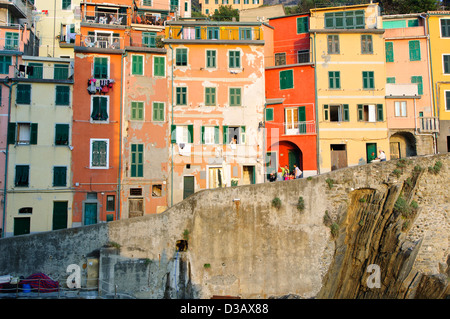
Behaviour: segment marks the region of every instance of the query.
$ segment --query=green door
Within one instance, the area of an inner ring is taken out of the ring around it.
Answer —
[[[299,129],[299,133],[302,134],[306,134],[306,119],[305,108],[306,107],[302,106],[298,108],[298,113]]]
[[[67,227],[67,214],[68,202],[66,201],[64,202],[54,202],[53,205],[53,230],[62,229],[68,228]]]
[[[366,147],[367,163],[369,163],[377,157],[377,147],[376,143],[368,143],[367,142]]]
[[[195,190],[194,177],[192,176],[184,176],[184,180],[183,195],[183,199],[187,198],[188,197],[193,194],[194,194]]]
[[[84,221],[84,225],[89,225],[98,223],[97,222],[97,203],[85,203]]]
[[[289,172],[293,172],[294,168],[294,164],[298,166],[298,155],[296,151],[294,150],[289,150],[288,154],[289,164]]]
[[[29,234],[30,232],[30,218],[28,217],[25,217],[21,218],[14,218],[14,236],[26,234]]]

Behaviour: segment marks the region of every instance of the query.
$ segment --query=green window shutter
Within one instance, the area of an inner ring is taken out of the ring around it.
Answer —
[[[240,134],[240,139],[239,143],[241,144],[245,144],[246,142],[246,136],[245,131],[246,133],[246,128],[245,126],[241,126],[240,129],[241,129]]]
[[[383,105],[381,104],[377,104],[377,121],[381,121],[385,120],[383,118]]]
[[[229,68],[239,68],[241,67],[240,58],[240,51],[229,51]]]
[[[344,104],[343,107],[343,121],[349,121],[349,106],[348,104]]]
[[[205,127],[203,126],[201,126],[201,144],[205,144]]]
[[[340,89],[340,71],[329,71],[329,88],[332,89]]]
[[[386,83],[390,83],[395,84],[395,77],[387,77],[386,79]]]
[[[299,130],[300,134],[305,134],[306,132],[306,117],[305,106],[300,106],[302,107],[298,107],[298,112]]]
[[[5,49],[10,50],[18,50],[19,48],[19,43],[18,38],[19,40],[19,34],[14,32],[6,32],[5,35],[6,40],[5,41]]]
[[[69,66],[65,64],[55,64],[54,67],[54,79],[57,80],[67,80],[69,76]]]
[[[10,56],[0,56],[0,74],[8,74],[9,72],[9,67],[11,66],[12,62],[12,57]]]
[[[329,107],[328,105],[324,105],[324,120],[327,121],[329,120]]]
[[[230,88],[229,95],[229,100],[230,106],[241,106],[241,89],[239,88]]]
[[[53,169],[53,186],[56,187],[66,186],[67,184],[67,167],[59,167],[55,166]]]
[[[411,83],[417,83],[418,85],[418,93],[419,95],[423,95],[423,85],[422,76],[412,76],[411,79]]]
[[[8,129],[7,138],[8,144],[15,144],[16,142],[16,123],[8,123]]]
[[[408,20],[408,27],[414,27],[419,26],[419,22],[418,19],[414,19],[412,20]]]
[[[142,102],[138,102],[135,101],[131,102],[131,119],[134,120],[144,120],[144,103]]]
[[[187,96],[186,98],[187,92],[187,88],[185,87],[177,87],[176,90],[176,104],[179,105],[186,105],[187,103]]]
[[[142,43],[144,47],[156,47],[156,33],[154,32],[143,32],[142,35]]]
[[[94,59],[94,75],[93,73],[94,78],[99,79],[106,79],[108,76],[108,58],[104,58],[96,57]]]
[[[143,157],[144,156],[143,149],[143,144],[131,144],[131,177],[143,177]]]
[[[56,124],[55,127],[55,145],[68,145],[69,139],[69,124]]]
[[[31,146],[32,145],[36,145],[37,144],[38,136],[38,124],[36,123],[31,123],[30,141]]]
[[[409,41],[409,47],[410,61],[419,61],[421,60],[420,45],[420,41],[416,40],[412,41]]]
[[[164,103],[158,102],[153,102],[153,121],[164,121]]]
[[[393,42],[386,42],[385,44],[386,58],[386,62],[394,62],[394,57]]]
[[[372,71],[364,71],[362,72],[363,76],[363,88],[366,89],[374,89],[374,72]]]
[[[212,106],[216,104],[215,99],[215,88],[211,88],[207,87],[206,89],[205,87],[205,105],[210,106]]]
[[[293,70],[285,70],[279,72],[280,80],[280,89],[292,89],[293,87]]]
[[[206,67],[209,68],[216,68],[216,51],[214,50],[208,50],[206,51],[207,57],[207,63]]]
[[[28,77],[30,79],[43,79],[43,63],[28,63],[28,66],[33,68],[33,74],[29,74]]]
[[[156,76],[160,76],[164,77],[165,75],[165,61],[164,57],[154,57],[154,75]]]
[[[188,125],[188,143],[193,143],[193,125]]]
[[[215,126],[214,129],[214,134],[215,144],[219,144],[219,126]]]
[[[358,115],[358,121],[362,121],[363,119],[363,105],[359,104],[357,105]]]
[[[444,72],[446,74],[450,74],[450,55],[445,55],[443,56]]]
[[[176,65],[179,66],[187,66],[187,49],[185,48],[178,48],[180,49],[176,49]]]
[[[227,144],[228,142],[228,126],[223,126],[223,144]]]
[[[28,187],[29,183],[29,165],[16,165],[15,178],[15,186],[18,187]]]
[[[297,18],[297,34],[303,33],[307,33],[309,31],[308,24],[308,17],[299,17],[301,18]]]
[[[31,102],[31,85],[29,84],[19,84],[17,85],[16,94],[16,103],[19,104],[30,104]]]
[[[171,125],[171,143],[176,143],[176,125]]]
[[[132,74],[135,75],[142,75],[143,73],[143,56],[139,55],[133,55],[132,58]]]
[[[68,86],[57,86],[55,87],[56,93],[56,99],[55,104],[61,106],[65,106],[70,105],[70,87]]]
[[[91,166],[94,167],[106,167],[107,163],[107,142],[105,141],[94,141],[92,144],[92,155],[91,153],[92,159]]]
[[[273,108],[268,108],[266,109],[265,120],[268,121],[273,121],[274,119],[274,112]]]
[[[450,19],[440,19],[441,27],[441,36],[444,37],[450,37]]]

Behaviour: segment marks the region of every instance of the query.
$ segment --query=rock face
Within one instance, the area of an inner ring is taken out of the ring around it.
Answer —
[[[420,209],[414,199],[416,188],[423,175],[424,170],[418,168],[412,171],[411,176],[402,183],[387,183],[385,190],[359,189],[351,194],[350,203],[346,211],[341,213],[340,232],[336,242],[336,248],[333,262],[324,280],[324,284],[317,298],[324,298],[375,299],[384,298],[394,299],[413,298],[445,298],[449,296],[450,290],[448,278],[448,261],[442,268],[446,269],[447,274],[427,275],[412,270],[418,253],[421,246],[422,240],[411,242],[406,239],[406,234],[411,228],[416,218],[420,213]]]

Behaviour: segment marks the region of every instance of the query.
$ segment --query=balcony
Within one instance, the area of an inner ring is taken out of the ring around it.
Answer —
[[[32,9],[34,5],[26,0],[0,0],[0,8],[6,8],[12,13],[14,17],[21,18],[26,18],[30,16],[31,16]]]
[[[95,7],[90,6],[83,14],[82,21],[84,23],[105,25],[112,26],[127,26],[128,14],[122,10],[127,8],[112,7],[110,8],[103,8],[99,9]]]
[[[86,35],[77,35],[76,46],[78,46],[90,49],[108,49],[115,50],[124,49],[125,45],[124,38],[119,36],[112,33],[105,33],[97,32],[92,34]]]
[[[45,66],[48,64],[47,61],[43,62],[34,62],[28,61],[27,64],[23,64],[18,66],[18,70],[17,74],[18,78],[25,79],[38,82],[59,81],[64,82],[73,82],[73,66],[67,63],[56,63],[51,66]]]
[[[434,117],[419,117],[415,120],[417,120],[417,127],[420,133],[435,133],[439,132],[439,122],[438,118]]]
[[[284,129],[285,135],[299,135],[316,134],[316,132],[315,121],[301,121],[299,122],[294,122],[284,123]]]

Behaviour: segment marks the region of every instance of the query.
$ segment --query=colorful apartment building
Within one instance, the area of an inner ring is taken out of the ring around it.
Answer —
[[[201,7],[201,13],[208,16],[213,14],[218,11],[220,6],[229,6],[233,9],[242,10],[255,8],[259,7],[263,5],[263,0],[198,0]]]
[[[439,125],[440,129],[437,138],[437,152],[444,153],[450,151],[450,11],[440,11],[436,12],[428,12],[426,16],[430,48],[429,53],[430,58],[431,76],[432,91],[433,97],[434,113],[439,119]]]
[[[70,227],[72,199],[70,166],[71,162],[71,150],[70,127],[72,123],[72,98],[73,70],[70,59],[40,57],[36,56],[22,56],[21,64],[19,64],[11,99],[12,104],[8,126],[8,138],[9,154],[8,163],[6,236],[17,235],[60,229]]]
[[[352,5],[351,6],[311,9],[310,24],[310,31],[312,39],[313,57],[316,73],[316,97],[319,147],[318,151],[319,173],[350,166],[363,164],[371,162],[377,155],[379,150],[384,150],[389,159],[389,144],[385,100],[385,51],[381,16],[378,4]]]
[[[0,95],[0,196],[0,210],[1,212],[0,225],[2,236],[5,235],[7,224],[6,225],[7,214],[6,207],[7,203],[8,165],[10,154],[10,148],[7,143],[8,125],[10,118],[10,111],[14,106],[12,95],[18,82],[14,80],[22,63],[22,57],[24,54],[29,55],[36,55],[38,44],[31,21],[31,16],[33,8],[33,4],[28,1],[2,1],[0,4]]]
[[[311,59],[311,52],[309,28],[309,14],[303,14],[283,17],[269,18],[269,25],[274,28],[273,41],[273,51],[266,56],[266,60],[271,63],[266,68],[266,97],[265,124],[267,135],[267,176],[273,172],[281,173],[281,167],[288,166],[291,173],[295,164],[299,167],[305,177],[317,174],[317,147],[315,97],[315,80],[314,65]]]
[[[80,8],[80,0],[57,0],[52,2],[43,0],[35,0],[34,2],[36,9],[33,13],[33,17],[36,25],[36,32],[39,38],[40,49],[38,54],[41,56],[49,57],[74,58],[74,47],[76,34],[79,33],[81,13]]]
[[[436,146],[435,135],[439,129],[439,122],[433,108],[429,63],[429,51],[425,17],[421,14],[408,14],[402,15],[383,16],[383,23],[386,57],[386,115],[389,131],[390,159],[419,155],[434,154]]]
[[[171,128],[171,142],[169,154],[170,176],[170,204],[177,203],[193,193],[202,189],[257,183],[264,181],[264,160],[263,156],[264,144],[264,54],[264,29],[268,27],[260,23],[213,22],[197,21],[169,21],[166,25],[166,33],[164,41],[167,51],[167,57],[170,104],[169,116]]]

